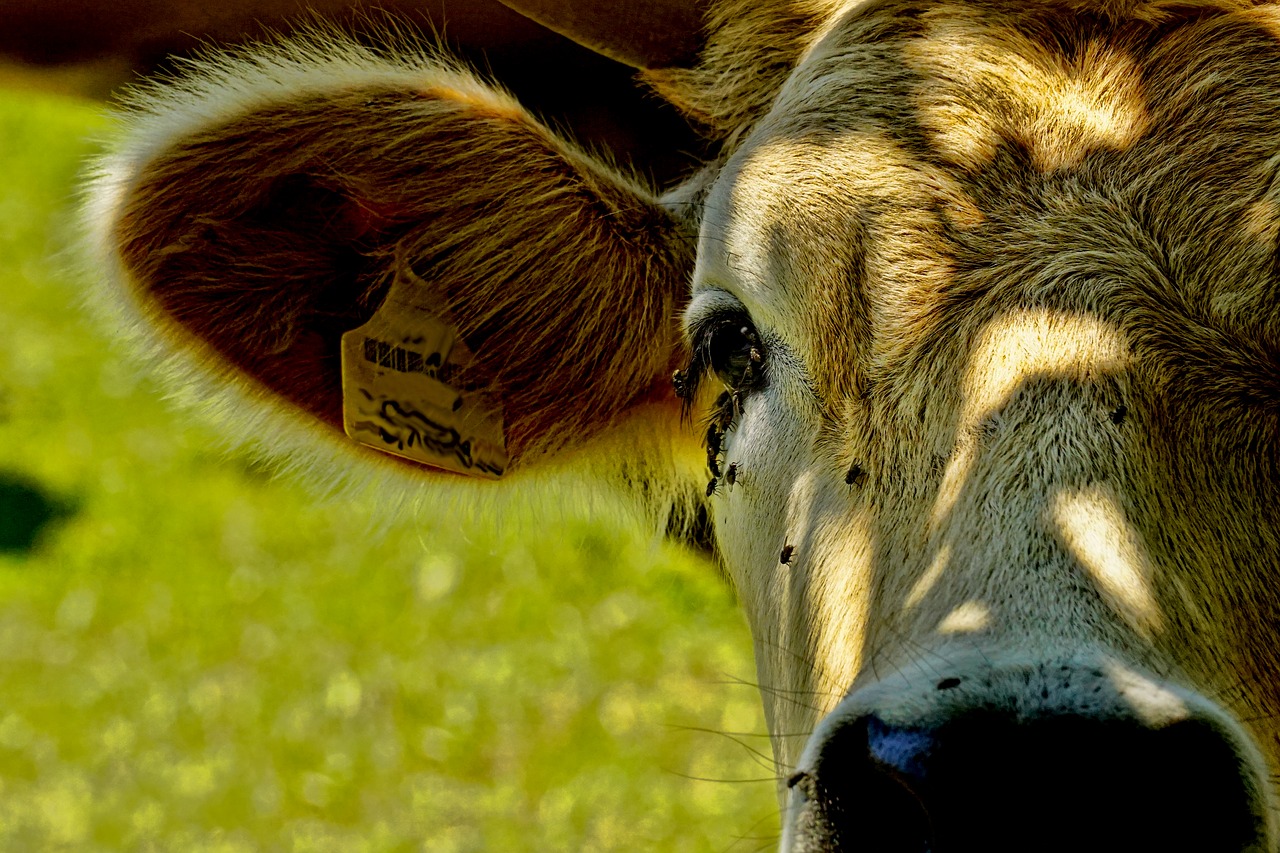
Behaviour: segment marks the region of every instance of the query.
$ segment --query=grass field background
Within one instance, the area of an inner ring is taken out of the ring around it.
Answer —
[[[270,479],[255,459],[224,454],[210,427],[170,412],[157,388],[81,307],[81,282],[65,271],[75,179],[93,138],[108,131],[98,105],[65,98],[0,90],[0,534],[0,850],[327,851],[752,851],[769,847],[778,829],[772,783],[711,782],[770,777],[752,750],[767,753],[746,630],[729,594],[705,562],[630,531],[561,519],[525,539],[490,525],[462,530],[445,520],[401,519],[382,532],[378,508],[351,501],[321,501],[297,484]]]

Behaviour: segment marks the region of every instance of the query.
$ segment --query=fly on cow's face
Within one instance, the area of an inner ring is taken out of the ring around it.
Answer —
[[[739,409],[735,394],[725,391],[718,396],[708,420],[708,425],[704,440],[708,467],[713,479],[713,486],[708,489],[707,496],[710,497],[715,491],[714,486],[721,474],[720,457],[724,449],[724,437]]]
[[[705,439],[706,446],[710,458],[718,455],[722,446],[723,429],[718,421],[713,421],[708,427]]]
[[[676,369],[672,376],[672,383],[673,389],[677,397],[687,403],[691,396],[687,378],[683,371]]]

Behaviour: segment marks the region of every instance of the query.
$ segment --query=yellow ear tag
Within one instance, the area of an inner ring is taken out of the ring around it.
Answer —
[[[407,268],[403,263],[382,305],[367,323],[344,334],[341,343],[344,430],[351,439],[373,448],[437,468],[471,476],[498,479],[508,465],[501,409],[487,402],[475,389],[463,389],[457,382],[474,358],[450,326],[436,317],[424,303],[431,299],[432,287]]]

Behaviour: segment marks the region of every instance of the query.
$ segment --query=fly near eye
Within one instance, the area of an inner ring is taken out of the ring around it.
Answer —
[[[733,389],[749,387],[758,380],[763,357],[759,337],[753,326],[738,317],[719,324],[711,332],[706,344],[708,361],[711,367],[726,387]]]

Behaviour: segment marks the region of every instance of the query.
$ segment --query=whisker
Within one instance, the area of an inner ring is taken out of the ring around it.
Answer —
[[[707,682],[718,685],[732,685],[750,687],[762,691],[768,691],[778,695],[830,696],[835,695],[828,691],[812,690],[800,690],[768,686],[737,677],[727,676],[725,680]]]
[[[681,724],[666,724],[668,728],[697,732],[704,732],[737,737],[770,739],[792,737],[809,737],[812,732],[780,733],[745,732],[721,730]]]
[[[780,836],[776,833],[766,836],[752,836],[745,834],[734,836],[733,842],[727,847],[723,849],[723,853],[733,849],[739,842],[746,841],[760,841],[764,842],[765,846],[754,849],[765,849],[770,846],[776,845]],[[762,824],[775,818],[775,814],[771,813],[756,820],[745,832],[750,832],[754,830]]]
[[[784,770],[789,771],[793,768],[782,765],[773,755],[765,753],[753,747],[738,737],[734,735],[712,729],[690,728],[689,731],[698,731],[710,734],[715,734],[726,738],[744,749],[764,768],[779,773]]]
[[[697,776],[670,769],[664,769],[664,772],[687,780],[723,784],[753,784],[767,782],[774,784],[782,781],[783,777],[778,775],[757,778],[735,779],[722,779]]]
[[[826,667],[810,656],[799,653],[788,647],[767,638],[759,638],[758,642],[792,657],[795,661],[804,665],[806,669],[818,676],[819,682],[825,682],[843,696],[846,688],[827,672]]]

